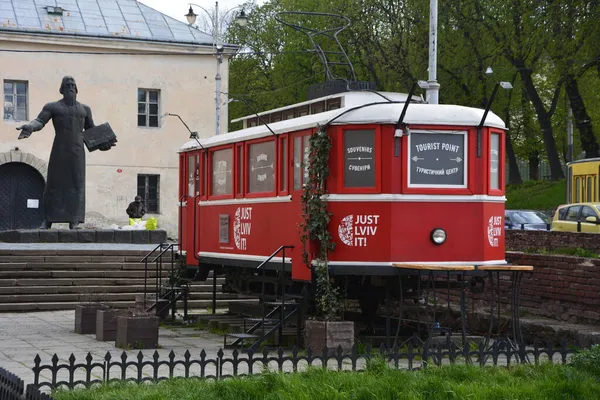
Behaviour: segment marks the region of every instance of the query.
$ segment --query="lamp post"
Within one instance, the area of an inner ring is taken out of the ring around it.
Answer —
[[[189,3],[190,7],[188,12],[185,16],[190,26],[196,22],[197,16],[193,10],[192,5],[200,8],[206,13],[212,23],[213,49],[215,52],[217,63],[216,74],[215,78],[216,84],[215,95],[216,93],[216,135],[220,134],[221,97],[221,79],[220,68],[223,57],[223,46],[221,42],[221,32],[223,20],[232,11],[236,9],[242,8],[242,11],[235,17],[235,23],[241,26],[245,26],[247,23],[247,18],[241,5],[226,11],[221,19],[219,15],[219,6],[218,1],[216,1],[214,15],[213,15],[203,7],[194,3]]]

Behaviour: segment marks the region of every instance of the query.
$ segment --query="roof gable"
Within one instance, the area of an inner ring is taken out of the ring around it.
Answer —
[[[4,30],[40,33],[93,36],[148,40],[164,42],[195,44],[213,44],[212,36],[189,26],[135,0],[0,0],[0,31]],[[49,13],[48,7],[59,7],[63,9],[62,15],[58,13]]]

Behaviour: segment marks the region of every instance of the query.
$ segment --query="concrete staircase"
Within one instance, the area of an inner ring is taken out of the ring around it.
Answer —
[[[144,264],[139,261],[149,252],[136,250],[23,250],[0,251],[0,312],[11,312],[74,309],[76,305],[86,301],[102,301],[116,308],[134,308],[136,297],[144,294]],[[197,282],[190,286],[189,309],[200,309],[212,306],[212,276],[205,282]],[[217,307],[226,308],[229,302],[244,301],[235,295],[219,293],[224,278],[217,278]],[[147,287],[148,293],[154,293],[155,287],[156,269],[155,264],[149,264]],[[163,262],[163,277],[168,277],[170,269],[170,252]],[[182,309],[181,302],[177,308]]]

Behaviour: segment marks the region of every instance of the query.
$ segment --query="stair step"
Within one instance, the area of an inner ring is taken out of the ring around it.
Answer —
[[[277,302],[273,301],[274,302],[264,302],[265,305],[276,306],[281,306],[282,304],[281,302]],[[297,303],[283,303],[284,307],[297,307],[300,305]]]
[[[82,304],[80,302],[35,302],[31,303],[0,303],[0,312],[13,312],[36,311],[65,310],[74,310],[76,305]],[[192,300],[188,302],[188,309],[212,307],[212,300]],[[109,301],[105,304],[115,308],[135,308],[135,301]],[[225,301],[217,302],[217,307],[222,308],[228,303],[232,302],[247,301],[247,300],[232,299]],[[177,308],[181,313],[182,307],[182,302],[178,302]]]
[[[260,337],[261,336],[252,334],[244,333],[226,333],[225,335],[229,337],[231,337],[239,339],[250,339],[255,338],[253,339],[260,338]]]
[[[135,300],[136,296],[143,295],[143,291],[137,292],[100,293],[89,294],[82,291],[78,293],[62,294],[31,294],[9,295],[0,295],[0,303],[16,303],[49,302],[79,302],[88,300],[99,301],[123,301]],[[225,295],[217,292],[216,300],[223,300],[235,298],[235,295]],[[213,297],[211,296],[189,296],[188,300],[209,300]],[[151,290],[149,293],[153,293]]]
[[[243,319],[248,322],[254,322],[275,323],[279,323],[280,321],[279,319],[265,318],[264,319],[260,318],[248,317]]]

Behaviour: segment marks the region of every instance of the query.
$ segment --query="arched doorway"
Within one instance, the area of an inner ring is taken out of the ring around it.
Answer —
[[[43,215],[42,198],[45,185],[44,177],[33,167],[21,162],[10,162],[0,165],[0,231],[4,230],[21,229],[33,229],[39,227],[43,221]]]

